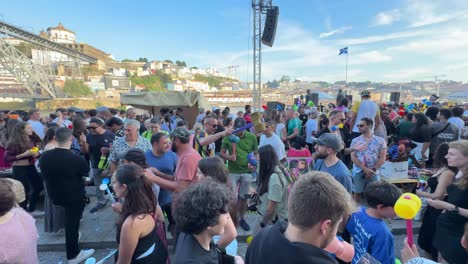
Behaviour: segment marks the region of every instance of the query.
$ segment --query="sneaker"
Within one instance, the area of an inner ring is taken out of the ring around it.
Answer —
[[[85,250],[81,250],[77,256],[73,259],[69,259],[68,262],[68,264],[77,264],[85,260],[93,255],[95,251],[94,249],[89,249]]]
[[[244,218],[242,218],[239,223],[239,224],[245,231],[249,231],[251,228],[247,222],[246,222]]]
[[[106,199],[105,202],[98,202],[96,206],[92,208],[89,212],[91,213],[95,213],[100,210],[105,208],[107,205],[108,201]]]
[[[55,233],[60,236],[64,236],[65,234],[65,230],[66,229],[62,228],[60,229]]]
[[[43,217],[45,215],[44,211],[35,210],[35,211],[29,213],[32,217],[36,218]]]

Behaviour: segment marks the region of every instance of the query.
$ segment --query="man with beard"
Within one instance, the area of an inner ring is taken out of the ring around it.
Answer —
[[[195,150],[203,157],[213,157],[215,154],[215,150],[216,146],[215,142],[223,138],[224,137],[229,136],[232,130],[222,130],[217,133],[217,128],[221,127],[216,116],[210,115],[204,118],[203,122],[204,130],[197,134],[194,139],[193,145]]]
[[[173,181],[164,178],[157,175],[149,170],[144,175],[152,182],[158,185],[162,188],[172,192],[176,195],[185,189],[189,185],[197,181],[198,180],[197,173],[198,163],[201,159],[200,154],[195,150],[192,147],[189,143],[190,139],[190,132],[184,128],[175,128],[171,134],[171,143],[172,141],[171,150],[177,154],[177,164],[175,169]]]
[[[314,139],[315,144],[316,156],[316,161],[314,165],[314,170],[319,171],[326,172],[330,174],[339,182],[344,186],[350,194],[352,190],[352,176],[349,170],[343,162],[337,157],[337,153],[341,151],[342,147],[341,140],[334,134],[330,133],[326,133],[321,135],[318,139]]]
[[[313,171],[301,176],[294,185],[289,197],[288,210],[288,221],[278,221],[275,225],[267,226],[255,236],[246,253],[246,263],[287,263],[291,264],[318,263],[337,263],[335,259],[323,250],[335,237],[343,218],[354,211],[352,199],[343,186],[326,173]]]

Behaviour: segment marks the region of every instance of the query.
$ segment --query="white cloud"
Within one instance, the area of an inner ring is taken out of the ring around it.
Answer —
[[[383,78],[389,81],[405,81],[418,80],[422,79],[426,75],[432,74],[434,72],[430,70],[432,69],[424,68],[409,68],[397,71],[388,73],[387,74],[383,74]]]
[[[392,57],[379,51],[372,51],[360,53],[359,53],[353,56],[350,56],[349,63],[351,65],[367,64],[374,63],[387,62],[392,60]]]
[[[379,35],[369,36],[358,38],[341,39],[337,42],[341,45],[356,45],[367,44],[384,41],[391,40],[408,38],[412,38],[421,36],[426,35],[432,31],[429,30],[411,30],[413,31],[408,31],[392,33],[384,35]]]
[[[319,38],[326,38],[337,34],[341,34],[348,30],[350,30],[353,28],[350,26],[346,26],[338,29],[332,30],[328,32],[326,32],[320,33]]]
[[[392,10],[386,11],[378,13],[375,17],[374,20],[374,25],[378,26],[383,25],[390,25],[400,20],[402,15],[400,10],[398,9],[394,9]]]

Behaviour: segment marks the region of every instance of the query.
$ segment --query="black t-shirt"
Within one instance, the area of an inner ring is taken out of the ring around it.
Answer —
[[[328,264],[326,263],[337,264],[336,260],[323,250],[310,244],[299,242],[291,242],[283,235],[287,227],[287,222],[283,221],[279,221],[274,225],[266,227],[259,233],[254,238],[251,244],[247,249],[245,260],[245,264],[270,263],[277,263],[302,264],[313,263]]]
[[[210,243],[210,250],[208,251],[203,248],[199,243],[194,236],[190,234],[186,234],[182,232],[179,236],[177,240],[176,250],[175,255],[172,262],[174,264],[185,264],[190,263],[197,264],[201,263],[206,264],[218,264],[219,262],[218,253],[213,242]]]
[[[89,174],[89,166],[85,159],[81,156],[74,154],[68,149],[56,148],[43,153],[40,160],[40,167],[46,183],[48,193],[54,204],[66,206],[72,204],[83,203],[85,198],[85,190],[83,178]]]
[[[305,114],[301,114],[299,115],[299,119],[300,119],[302,123],[302,127],[305,127],[305,125],[308,120],[308,116]]]
[[[91,164],[92,168],[98,168],[99,161],[101,156],[101,147],[107,147],[108,149],[113,142],[115,137],[115,135],[111,132],[107,130],[101,135],[88,134],[87,137],[87,142],[89,146],[89,152]]]
[[[215,141],[215,152],[220,152],[221,150],[222,143],[223,137],[219,138],[219,139]],[[223,131],[226,129],[223,127],[218,125],[216,130],[215,133],[218,133]]]
[[[425,124],[420,127],[419,128],[415,127],[411,130],[410,138],[411,140],[419,143],[430,142],[432,137],[432,135],[431,128],[427,125]]]

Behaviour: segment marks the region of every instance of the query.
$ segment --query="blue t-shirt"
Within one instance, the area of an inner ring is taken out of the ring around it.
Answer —
[[[354,243],[355,253],[352,263],[353,264],[357,263],[361,259],[364,254],[368,253],[382,264],[395,264],[394,243],[394,239],[390,230],[383,220],[372,217],[367,214],[365,207],[361,207],[359,211],[353,214],[349,220],[346,228],[353,238]]]
[[[177,156],[174,152],[170,151],[166,152],[160,157],[155,156],[151,150],[145,153],[148,165],[157,169],[161,172],[168,175],[174,175],[175,170],[177,163]],[[163,206],[170,203],[172,200],[171,193],[167,190],[161,188],[158,197],[158,202],[160,206]]]
[[[320,159],[315,162],[314,166],[314,170],[319,171],[325,172],[330,174],[339,182],[345,187],[349,194],[352,190],[352,175],[350,171],[342,161],[340,160],[336,163],[330,167],[327,167],[323,159]]]

